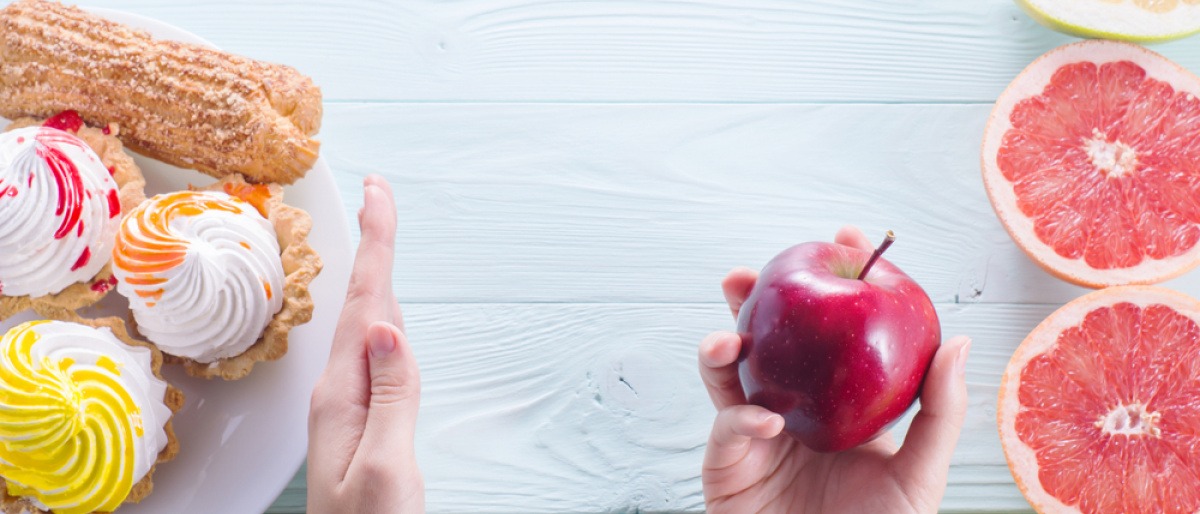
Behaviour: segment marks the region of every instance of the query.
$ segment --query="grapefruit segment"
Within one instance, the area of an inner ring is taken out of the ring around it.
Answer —
[[[1041,513],[1194,513],[1200,510],[1200,302],[1180,293],[1151,286],[1121,286],[1093,292],[1063,306],[1035,328],[1016,350],[1002,377],[998,408],[998,421],[1002,445],[1016,482],[1031,504]]]
[[[1155,53],[1135,45],[1109,41],[1085,41],[1054,49],[1029,65],[998,99],[986,129],[982,152],[984,184],[997,215],[1016,243],[1038,264],[1061,279],[1089,287],[1154,283],[1176,276],[1200,263],[1200,90],[1200,79]]]

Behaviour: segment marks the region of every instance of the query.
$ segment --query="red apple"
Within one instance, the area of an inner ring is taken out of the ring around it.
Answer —
[[[797,245],[779,254],[765,266],[740,312],[738,328],[743,344],[739,360],[739,376],[749,402],[783,415],[786,432],[816,452],[837,452],[858,446],[882,434],[914,403],[941,339],[939,322],[933,304],[922,288],[896,266],[878,256],[893,240],[890,231],[886,242],[874,253],[834,243],[813,242]]]

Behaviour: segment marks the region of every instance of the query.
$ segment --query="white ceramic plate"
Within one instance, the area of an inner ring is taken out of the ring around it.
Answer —
[[[349,226],[332,173],[322,158],[302,181],[285,189],[285,202],[304,209],[314,216],[310,242],[324,259],[324,269],[311,286],[315,307],[312,321],[292,332],[289,353],[281,360],[257,365],[249,376],[236,382],[210,381],[188,377],[178,369],[164,367],[164,377],[187,395],[184,408],[172,419],[181,448],[177,458],[156,468],[153,493],[143,502],[120,507],[118,514],[179,513],[261,513],[270,506],[302,464],[306,453],[308,407],[311,390],[326,362],[336,321],[341,310],[352,259]],[[146,177],[148,195],[212,183],[214,179],[191,170],[183,170],[134,154]],[[191,33],[152,19],[112,10],[93,9],[98,15],[150,31],[155,37],[214,46]],[[32,315],[21,315],[0,322],[0,333],[20,323],[32,319]],[[121,297],[114,292],[105,300],[106,310],[121,309]]]

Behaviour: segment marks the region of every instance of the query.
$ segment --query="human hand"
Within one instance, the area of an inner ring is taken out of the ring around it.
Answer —
[[[414,454],[414,436],[420,391],[419,369],[403,331],[402,314],[391,287],[397,213],[389,184],[379,176],[369,176],[364,183],[364,206],[359,213],[361,236],[345,302],[335,333],[329,361],[313,392],[309,420],[308,483],[308,513],[424,513],[424,485]]]
[[[716,332],[709,335],[699,346],[700,373],[717,411],[701,472],[708,513],[912,513],[936,513],[946,487],[949,464],[965,417],[967,398],[964,368],[971,340],[960,335],[940,345],[923,385],[919,410],[900,449],[889,433],[856,448],[836,453],[816,453],[783,432],[784,419],[762,407],[747,404],[738,374],[737,358],[741,349],[741,338],[733,332]],[[753,270],[738,267],[721,284],[735,320],[759,275]],[[836,235],[835,242],[872,252],[873,246],[858,229],[846,226]]]

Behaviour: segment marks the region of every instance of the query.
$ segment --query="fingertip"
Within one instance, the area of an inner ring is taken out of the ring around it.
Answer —
[[[745,266],[736,266],[731,269],[727,275],[727,280],[731,278],[743,278],[749,276],[751,277],[756,275],[757,271],[749,267]]]
[[[372,181],[368,180],[364,182],[364,209],[368,209],[377,208],[379,203],[383,196],[383,189]]]
[[[390,184],[382,176],[378,174],[373,173],[366,176],[363,181],[364,187],[368,185],[373,185],[377,187],[384,188]]]
[[[730,270],[722,282],[722,286],[725,291],[735,291],[749,289],[757,279],[758,273],[757,271],[748,267],[739,266]]]
[[[419,395],[419,371],[405,335],[398,327],[391,323],[383,321],[376,321],[367,326],[367,352],[369,356],[369,364],[368,369],[371,380],[371,395],[373,403],[386,403]]]
[[[840,228],[836,234],[834,239],[835,243],[860,249],[867,250],[873,250],[874,248],[863,232],[857,226],[848,224]]]
[[[747,442],[751,439],[769,439],[779,434],[783,427],[783,419],[778,415],[760,406],[751,404],[742,404],[727,407],[718,412],[713,431],[713,442],[722,446],[739,446]]]
[[[961,378],[965,378],[965,365],[969,355],[972,344],[972,340],[966,336],[957,336],[950,341],[955,343],[957,347],[955,354],[954,369],[957,375]]]
[[[740,312],[741,307],[745,302],[749,296],[756,282],[759,275],[758,271],[745,267],[740,266],[731,270],[722,281],[722,290],[727,303],[736,319]]]
[[[965,364],[972,340],[965,336],[956,336],[944,342],[936,353],[924,388],[921,394],[922,409],[927,410],[941,416],[948,416],[952,419],[960,419],[964,416],[967,402],[967,390],[965,380]]]
[[[920,408],[910,425],[903,444],[896,455],[896,462],[915,483],[940,483],[944,487],[946,474],[962,431],[968,407],[968,392],[963,371],[971,340],[964,336],[958,336],[945,341],[936,353],[921,393]]]
[[[392,236],[395,229],[396,212],[389,192],[379,185],[369,180],[364,184],[364,204],[359,214],[360,227],[364,238],[379,238],[384,239]]]
[[[735,430],[739,435],[756,439],[769,439],[778,435],[783,430],[785,423],[783,418],[778,414],[758,405],[748,404],[740,407],[737,411],[738,422],[734,424]]]
[[[369,355],[373,358],[378,359],[384,358],[393,353],[396,349],[402,336],[397,327],[387,322],[378,321],[369,325],[367,333]]]
[[[779,435],[783,430],[785,426],[785,421],[782,416],[773,412],[767,411],[767,415],[763,417],[762,426],[762,432],[760,438],[765,439],[773,438]]]
[[[701,342],[699,354],[702,365],[711,368],[721,368],[735,363],[740,352],[741,340],[739,334],[723,331],[711,333]]]
[[[935,363],[940,363],[939,372],[951,375],[953,379],[962,380],[965,374],[965,364],[969,354],[972,341],[970,338],[964,335],[958,335],[948,340],[942,344],[935,355]]]
[[[965,335],[957,335],[945,341],[944,346],[952,347],[957,348],[965,345],[969,345],[972,341],[970,337]]]

